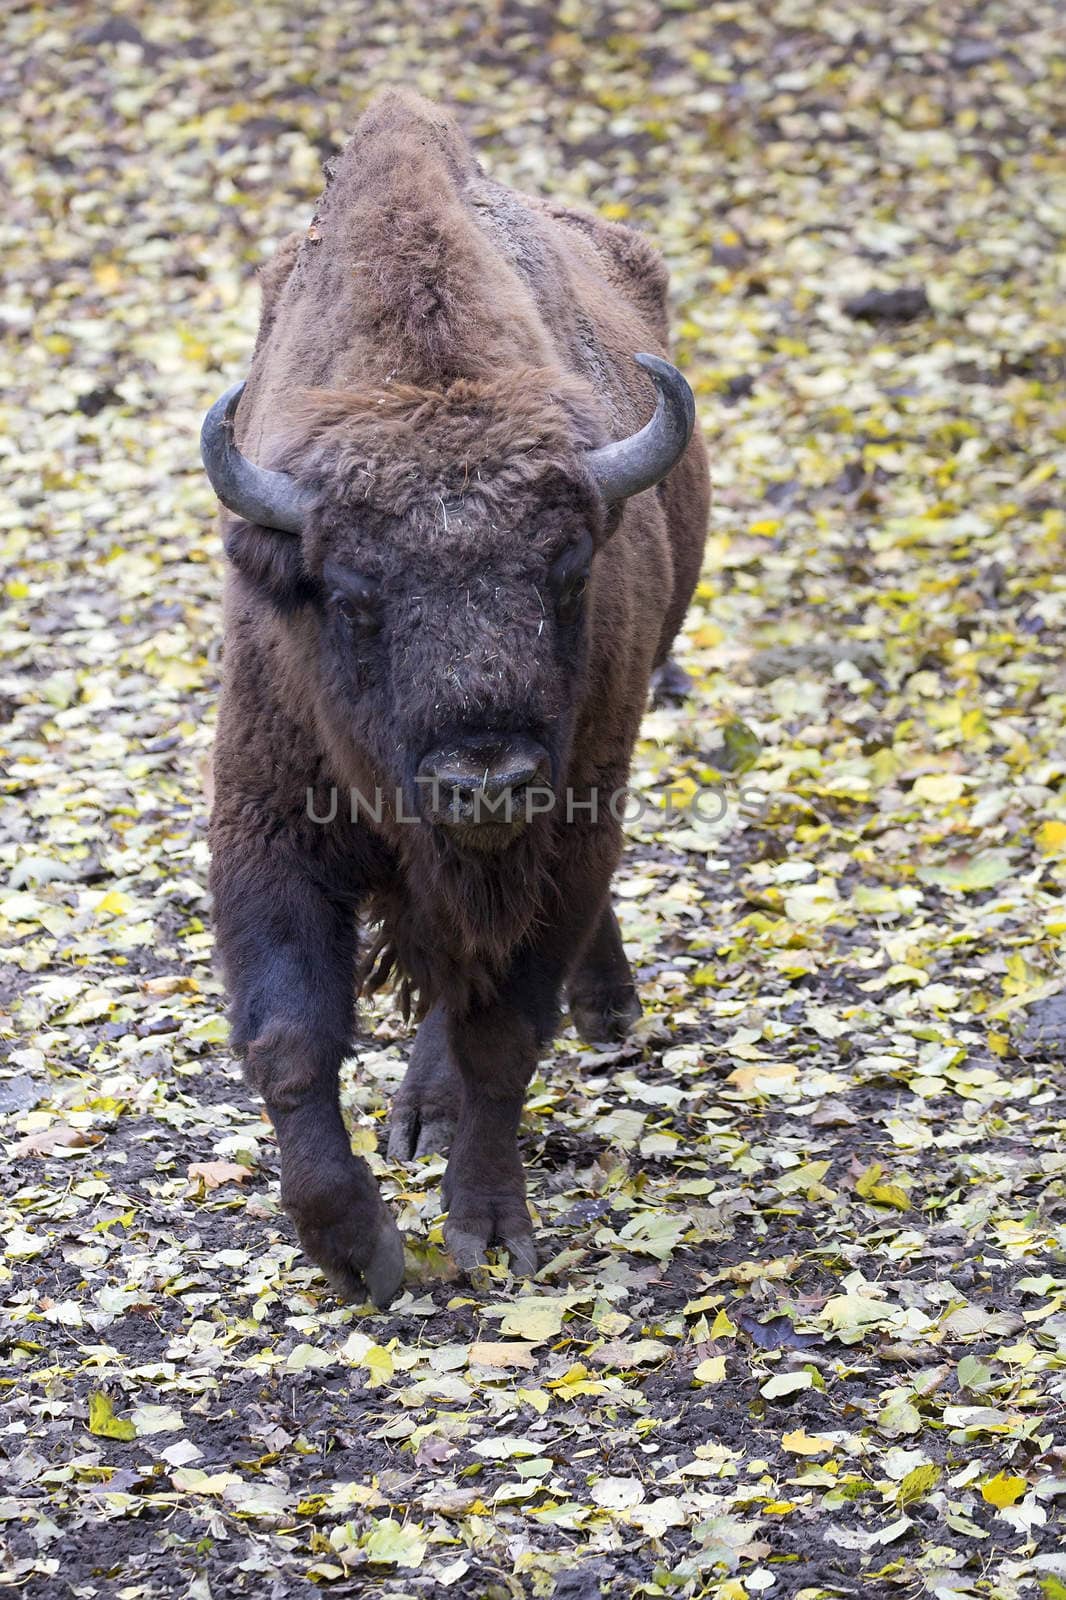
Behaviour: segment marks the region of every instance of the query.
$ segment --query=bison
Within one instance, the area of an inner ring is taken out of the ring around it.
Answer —
[[[402,1160],[447,1148],[445,1241],[459,1269],[470,1270],[499,1244],[517,1275],[535,1271],[536,1257],[517,1137],[525,1090],[565,995],[582,1038],[618,1037],[640,1012],[609,894],[622,836],[612,797],[624,787],[652,673],[665,662],[697,578],[708,512],[708,471],[689,386],[665,358],[667,272],[653,247],[635,232],[554,200],[525,196],[486,177],[452,117],[412,94],[390,90],[370,104],[332,168],[310,228],[285,240],[262,275],[263,315],[248,377],[213,405],[202,427],[203,462],[225,515],[224,673],[210,829],[215,924],[236,1050],[277,1131],[282,1200],[303,1245],[339,1293],[387,1304],[403,1280],[402,1239],[365,1162],[353,1155],[338,1101],[338,1070],[351,1045],[356,991],[391,974],[417,1003],[420,1026],[390,1120],[389,1155]],[[360,929],[380,930],[360,958]]]

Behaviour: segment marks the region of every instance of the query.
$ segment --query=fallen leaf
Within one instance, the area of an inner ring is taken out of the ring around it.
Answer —
[[[90,1149],[101,1143],[101,1136],[82,1129],[74,1128],[66,1124],[54,1124],[38,1133],[31,1133],[17,1143],[13,1153],[18,1158],[29,1156],[43,1156],[55,1154],[74,1153]]]
[[[984,1500],[998,1509],[1002,1509],[1014,1505],[1025,1493],[1028,1486],[1026,1478],[1013,1476],[1000,1472],[981,1484],[981,1495]]]
[[[506,1309],[500,1325],[501,1333],[532,1344],[543,1343],[555,1337],[561,1332],[568,1305],[566,1299],[544,1296],[523,1296]]]
[[[190,1164],[187,1170],[189,1180],[200,1180],[205,1190],[211,1191],[229,1183],[242,1183],[250,1174],[250,1168],[241,1164],[220,1160],[209,1160]]]
[[[118,1417],[114,1410],[112,1402],[108,1395],[101,1391],[90,1391],[88,1402],[88,1424],[89,1432],[98,1437],[128,1442],[137,1436],[137,1429],[131,1420]]]
[[[826,1437],[808,1434],[801,1428],[792,1432],[784,1434],[782,1438],[782,1446],[789,1452],[806,1456],[822,1454],[835,1450],[836,1446],[834,1441]]]
[[[760,1386],[759,1392],[767,1399],[778,1399],[790,1396],[813,1386],[813,1376],[808,1370],[777,1373]]]
[[[533,1369],[537,1363],[532,1344],[515,1341],[511,1342],[500,1341],[496,1342],[476,1342],[469,1345],[468,1356],[469,1364],[504,1369],[512,1368]]]
[[[595,1504],[606,1509],[620,1510],[631,1509],[645,1501],[645,1489],[639,1479],[616,1476],[608,1476],[595,1481],[590,1491],[591,1498]]]

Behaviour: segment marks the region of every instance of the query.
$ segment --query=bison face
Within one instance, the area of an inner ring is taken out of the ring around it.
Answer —
[[[321,708],[334,745],[351,749],[350,769],[369,772],[388,798],[393,824],[427,826],[450,846],[483,852],[504,849],[554,808],[554,789],[566,767],[575,712],[582,690],[593,553],[603,530],[602,510],[579,484],[559,481],[503,511],[475,495],[408,506],[403,516],[325,512],[308,527],[306,557],[316,596],[310,606],[316,631]]]
[[[441,392],[392,383],[371,392],[317,390],[293,399],[289,437],[259,416],[260,432],[273,433],[275,468],[254,464],[236,447],[234,424],[243,386],[236,386],[211,407],[201,433],[204,462],[221,501],[244,519],[226,537],[230,558],[292,621],[318,666],[313,714],[329,741],[336,767],[402,797],[404,813],[430,826],[412,830],[465,849],[496,850],[533,831],[563,773],[582,687],[586,611],[596,603],[592,556],[618,521],[624,500],[658,484],[687,447],[695,415],[692,393],[679,373],[659,356],[636,355],[656,394],[653,415],[637,433],[605,443],[602,410],[585,381],[553,369],[510,369],[495,377],[458,378]]]

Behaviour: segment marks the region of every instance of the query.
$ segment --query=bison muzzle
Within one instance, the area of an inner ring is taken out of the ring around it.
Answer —
[[[280,1142],[282,1199],[303,1244],[341,1294],[387,1303],[403,1280],[402,1240],[365,1162],[353,1155],[338,1101],[338,1070],[351,1047],[357,986],[395,978],[422,1018],[392,1115],[388,1153],[400,1161],[447,1148],[445,1239],[459,1268],[472,1269],[498,1244],[521,1274],[537,1266],[517,1137],[525,1089],[566,997],[583,1038],[617,1038],[640,1012],[608,891],[622,840],[613,796],[623,791],[651,675],[664,662],[697,578],[708,507],[707,464],[688,385],[667,360],[666,271],[643,237],[559,202],[523,196],[485,177],[453,120],[416,96],[391,91],[372,102],[331,172],[311,228],[284,241],[263,274],[262,322],[247,381],[225,394],[206,416],[201,443],[207,472],[226,513],[225,678],[216,748],[211,881],[235,1046],[266,1105]],[[322,810],[312,798],[338,789],[361,803]],[[379,930],[360,959],[360,930]]]

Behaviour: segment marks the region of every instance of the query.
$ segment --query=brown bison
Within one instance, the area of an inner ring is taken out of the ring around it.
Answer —
[[[305,1248],[340,1292],[387,1303],[403,1279],[402,1240],[365,1162],[353,1156],[338,1102],[338,1070],[351,1044],[357,973],[372,983],[393,972],[423,1017],[391,1118],[389,1154],[403,1160],[448,1146],[446,1242],[460,1268],[476,1266],[493,1243],[507,1247],[513,1271],[529,1273],[537,1264],[517,1139],[525,1087],[556,1024],[563,991],[583,1038],[617,1036],[640,1012],[609,895],[621,832],[609,799],[623,789],[653,670],[664,663],[697,577],[708,509],[707,466],[688,385],[660,355],[667,345],[666,272],[643,237],[557,202],[524,196],[486,178],[453,120],[415,95],[390,91],[371,104],[333,168],[310,229],[285,241],[263,275],[262,321],[248,379],[214,405],[203,427],[204,464],[226,516],[225,683],[216,748],[211,881],[235,1044],[274,1124],[280,1146],[282,1198]],[[381,929],[368,959],[357,959],[359,923]]]

